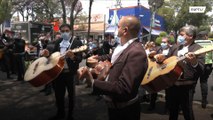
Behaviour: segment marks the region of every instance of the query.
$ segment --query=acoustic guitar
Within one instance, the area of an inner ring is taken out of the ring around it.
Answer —
[[[148,92],[153,93],[158,92],[171,86],[175,83],[182,74],[182,69],[178,64],[178,62],[183,60],[187,57],[184,56],[180,57],[172,56],[163,61],[163,63],[159,64],[149,58],[148,59],[148,68],[144,77],[141,83],[141,86],[147,90]],[[210,46],[206,48],[202,48],[194,52],[195,55],[199,55],[208,52],[213,51],[213,46]]]
[[[59,53],[61,52],[55,52],[51,54],[50,57],[46,58],[47,57],[41,57],[37,59],[33,62],[29,66],[25,73],[24,78],[25,81],[29,82],[32,86],[37,87],[44,85],[50,82],[56,78],[62,71],[64,67],[65,61],[62,59],[60,58],[65,57]],[[73,53],[81,52],[86,50],[87,48],[87,46],[85,45],[78,48],[72,50]]]

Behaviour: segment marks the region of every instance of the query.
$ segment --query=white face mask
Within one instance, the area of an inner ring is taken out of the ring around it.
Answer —
[[[115,37],[115,39],[116,43],[121,44],[121,40],[120,37],[116,36],[118,37]]]
[[[162,49],[166,49],[168,45],[166,44],[168,43],[161,43],[161,45]]]
[[[117,29],[114,34],[115,34],[115,39],[116,43],[122,44],[121,43],[120,37],[118,37],[118,29]]]
[[[68,41],[69,39],[70,41],[70,32],[65,32],[61,34],[61,36],[63,39]]]
[[[115,36],[118,36],[118,28],[114,33]]]
[[[178,44],[183,45],[186,43],[185,37],[180,35],[179,35],[177,39]]]

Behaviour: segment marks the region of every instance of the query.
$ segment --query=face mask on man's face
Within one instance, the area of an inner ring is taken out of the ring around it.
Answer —
[[[185,37],[180,35],[179,35],[177,39],[177,43],[181,45],[184,45],[186,42]]]
[[[167,47],[167,43],[161,43],[161,45],[162,49],[166,49]]]
[[[118,35],[118,30],[116,30],[114,34],[115,34],[115,39],[116,43],[122,44],[121,43],[121,39]]]
[[[70,40],[70,32],[65,32],[61,34],[61,37],[65,40]]]

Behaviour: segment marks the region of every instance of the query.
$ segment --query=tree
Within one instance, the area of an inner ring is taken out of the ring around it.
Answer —
[[[164,16],[166,21],[167,31],[174,30],[176,31],[183,26],[185,26],[186,24],[190,24],[199,27],[204,23],[202,22],[208,18],[209,17],[205,14],[209,11],[211,11],[211,5],[208,3],[212,0],[170,0],[164,4],[164,7],[161,7],[158,12],[158,14]],[[205,13],[189,13],[189,6],[206,6],[206,10]]]
[[[0,25],[2,23],[6,20],[10,19],[12,17],[11,10],[12,12],[11,1],[7,0],[6,0],[0,0]]]
[[[71,28],[72,36],[74,35],[74,22],[76,18],[76,17],[82,9],[82,6],[80,1],[78,0],[73,0],[72,3],[71,7],[70,20],[70,24]],[[81,4],[78,6],[76,5]],[[74,13],[75,11],[75,15]]]
[[[59,0],[12,0],[13,9],[12,11],[13,13],[17,12],[20,13],[23,19],[23,21],[28,21],[30,16],[32,19],[32,21],[36,21],[43,22],[48,20],[48,22],[51,22],[54,18],[54,14],[59,14],[60,9],[55,9],[58,7],[60,7],[58,3],[59,3]],[[27,11],[27,14],[24,14],[25,11]]]
[[[63,16],[63,23],[66,23],[66,19],[67,15],[68,12],[70,13],[70,23],[72,36],[72,38],[74,34],[73,25],[74,27],[74,22],[78,13],[82,10],[82,6],[80,1],[78,0],[60,0],[61,4],[62,4]],[[69,9],[71,11],[66,11],[66,7],[69,8]]]
[[[60,0],[62,8],[63,13],[62,11],[63,24],[64,23],[65,25],[66,21],[66,10],[64,0]]]
[[[155,18],[155,16],[157,9],[158,9],[163,5],[164,1],[165,0],[148,0],[149,5],[150,7],[151,13],[150,26],[150,30],[149,34],[148,41],[151,41],[151,36],[153,23]]]
[[[25,21],[25,17],[24,12],[27,8],[27,7],[30,3],[32,1],[28,0],[13,0],[12,3],[12,14],[14,14],[16,12],[20,13],[20,14],[22,17],[22,21]],[[26,18],[28,21],[28,16]]]
[[[90,0],[89,7],[89,12],[88,23],[88,27],[87,40],[87,44],[90,36],[90,32],[91,24],[90,26],[91,22],[91,17],[92,5],[94,0]]]
[[[59,0],[38,0],[34,2],[33,1],[32,7],[33,13],[32,13],[35,17],[34,21],[45,22],[53,22],[54,18],[54,14],[55,15],[60,13],[60,9],[56,9],[59,7],[59,8],[61,7],[59,3]]]

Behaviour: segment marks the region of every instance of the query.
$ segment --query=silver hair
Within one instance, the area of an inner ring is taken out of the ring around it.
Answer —
[[[192,25],[187,25],[189,26],[185,26],[181,28],[179,32],[185,32],[187,35],[192,36],[193,36],[193,39],[197,38],[196,37],[197,31],[197,27],[196,27]]]

